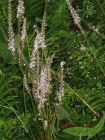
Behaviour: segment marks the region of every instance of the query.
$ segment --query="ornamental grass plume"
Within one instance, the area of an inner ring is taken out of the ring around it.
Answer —
[[[42,50],[46,48],[45,38],[45,34],[46,18],[46,7],[45,5],[45,9],[43,17],[41,29],[40,31],[38,30],[36,25],[34,26],[35,28],[36,35],[33,48],[31,57],[29,66],[31,70],[32,74],[32,85],[33,89],[32,87],[33,97],[34,99],[37,103],[37,108],[39,113],[38,114],[39,117],[42,121],[45,129],[46,125],[47,126],[46,124],[47,120],[45,122],[43,111],[45,109],[45,105],[49,104],[48,103],[48,99],[50,91],[51,74],[51,68],[52,58],[48,57],[50,58],[45,57],[45,63],[41,65],[38,64],[41,63],[39,59],[39,48],[43,49]]]
[[[11,8],[12,10],[11,5],[11,0],[9,0],[8,5],[8,48],[11,52],[12,55],[15,55],[16,48],[15,47],[14,34],[12,24],[12,13]]]
[[[48,98],[48,94],[50,93],[50,89],[51,75],[51,67],[50,69],[52,61],[52,59],[51,61],[48,57],[47,62],[47,63],[41,67],[40,81],[39,85],[40,95],[42,95],[44,98]],[[43,99],[45,100],[47,99]]]
[[[45,47],[45,43],[42,37],[42,34],[41,33],[37,31],[37,34],[35,38],[33,49],[30,62],[30,67],[29,65],[30,69],[34,69],[35,67],[37,54],[39,48],[44,48]]]
[[[46,19],[46,9],[47,11],[46,7],[47,8],[45,5],[45,9],[42,22],[41,31],[38,31],[38,30],[35,24],[34,28],[35,26],[35,30],[37,34],[35,38],[33,49],[30,62],[30,67],[29,65],[30,69],[34,69],[35,68],[37,53],[38,49],[41,48],[43,49],[46,48],[45,39],[45,33]],[[47,6],[47,3],[46,4]]]
[[[26,60],[24,58],[23,51],[22,51],[24,47],[24,43],[26,34],[26,19],[24,17],[25,8],[24,5],[24,1],[22,0],[18,0],[17,12],[18,26],[18,48],[17,46],[18,52],[18,56],[20,68],[22,65],[26,65],[25,64],[23,60]]]
[[[66,0],[67,6],[68,4],[68,9],[69,9],[71,13],[75,24],[80,28],[81,28],[81,23],[80,25],[81,20],[78,14],[74,8],[73,7],[68,0]]]
[[[39,103],[38,104],[38,110],[39,112],[43,109],[45,104],[47,101],[47,96],[49,87],[49,83],[47,81],[47,68],[44,64],[41,69],[40,78],[39,88],[40,92],[38,98]]]
[[[25,19],[24,17],[23,22],[21,33],[21,46],[23,50],[24,48],[24,46],[26,34],[26,17]]]
[[[22,19],[24,17],[24,13],[25,9],[23,0],[18,0],[17,15],[17,19],[18,18]]]
[[[46,24],[46,20],[47,8],[47,2],[46,0],[45,8],[43,16],[42,24],[41,28],[42,26],[41,30],[41,34],[43,42],[44,42],[45,38],[45,32]]]
[[[45,104],[46,103],[47,103],[50,91],[51,77],[51,68],[52,58],[47,58],[47,62],[45,65],[44,63],[42,67],[41,65],[41,70],[39,74],[37,79],[35,80],[34,81],[33,85],[34,83],[33,95],[34,99],[38,102],[38,107],[39,115],[41,116],[43,108],[44,110]]]

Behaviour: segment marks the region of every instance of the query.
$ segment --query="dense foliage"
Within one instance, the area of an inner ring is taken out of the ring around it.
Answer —
[[[65,91],[65,95],[63,99],[63,105],[57,108],[57,121],[55,124],[55,128],[57,128],[56,136],[56,140],[84,140],[88,139],[95,140],[105,140],[105,129],[104,125],[105,119],[104,115],[105,101],[105,42],[105,37],[104,33],[105,29],[105,9],[104,11],[105,4],[105,0],[71,0],[70,2],[80,16],[81,20],[82,31],[74,22],[72,15],[69,10],[65,0],[49,0],[47,9],[46,28],[46,33],[45,33],[47,48],[46,53],[50,56],[54,55],[52,66],[52,77],[53,81],[51,87],[54,93],[58,83],[60,70],[60,62],[65,61],[64,71]],[[37,111],[35,107],[35,103],[32,96],[26,89],[24,86],[24,77],[22,72],[18,64],[18,62],[13,59],[13,57],[8,49],[8,0],[0,0],[0,68],[0,134],[0,140],[12,140],[10,139],[18,140],[44,140],[43,136],[44,132],[43,133],[42,123],[38,119],[36,115]],[[33,27],[35,23],[40,31],[44,10],[45,4],[45,0],[24,0],[25,6],[26,27],[27,31],[27,35],[25,41],[25,47],[24,52],[27,62],[31,54],[35,36],[36,36]],[[17,22],[16,12],[18,1],[12,0],[12,18],[13,26],[15,37],[15,41],[17,44],[18,28]],[[32,87],[30,79],[27,76],[27,82],[30,88]],[[52,98],[52,103],[53,101],[53,95]],[[27,73],[27,68],[25,72]],[[41,56],[42,59],[42,53]]]

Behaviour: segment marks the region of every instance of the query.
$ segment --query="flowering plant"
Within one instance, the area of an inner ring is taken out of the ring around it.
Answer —
[[[11,6],[12,1],[10,0],[9,0],[8,5],[8,37],[9,35],[8,44],[8,48],[13,56],[15,61],[18,61],[18,64],[23,76],[25,90],[26,90],[28,94],[31,94],[33,102],[34,101],[35,108],[34,108],[37,112],[36,114],[37,120],[41,122],[45,137],[49,140],[54,140],[55,138],[56,131],[55,126],[57,117],[56,114],[56,106],[58,106],[62,104],[62,99],[64,95],[64,90],[63,71],[65,62],[61,62],[60,66],[61,68],[61,73],[59,77],[59,85],[57,91],[55,95],[55,101],[51,103],[51,101],[50,97],[53,93],[51,88],[52,78],[51,64],[52,64],[54,56],[49,57],[46,50],[47,46],[46,45],[45,37],[46,17],[47,5],[48,1],[46,0],[45,7],[41,28],[41,30],[39,31],[36,24],[34,27],[36,34],[32,51],[30,56],[28,62],[27,61],[24,54],[25,45],[25,41],[27,33],[26,28],[26,19],[24,16],[25,9],[23,0],[18,0],[17,12],[18,28],[18,39],[17,37],[18,42],[17,45],[14,38],[14,34],[12,24],[12,4]],[[31,88],[27,83],[28,78],[31,82]],[[42,54],[40,53],[40,49],[42,50]],[[43,55],[43,57],[41,60],[41,55]]]

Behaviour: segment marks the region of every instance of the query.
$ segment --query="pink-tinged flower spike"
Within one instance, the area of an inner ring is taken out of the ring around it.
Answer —
[[[31,58],[30,64],[30,68],[33,69],[35,66],[36,62],[36,58],[37,52],[39,48],[45,48],[45,39],[43,37],[42,32],[40,32],[36,29],[34,30],[38,33],[37,34],[35,38],[34,45]]]
[[[22,50],[24,47],[24,43],[26,35],[26,19],[24,17],[23,24],[21,32],[21,38],[22,46]]]
[[[46,100],[47,102],[46,94],[48,90],[47,81],[47,71],[46,66],[42,66],[41,71],[40,78],[40,82],[39,87],[40,93],[38,97],[39,102],[38,104],[38,108],[39,114],[40,112],[44,107]]]
[[[50,89],[51,75],[51,68],[52,58],[48,58],[46,63],[41,69],[40,82],[39,86],[41,87],[39,88],[42,95],[43,97],[43,94],[46,98],[49,92],[50,94]]]
[[[47,11],[48,1],[46,0],[45,5],[45,10],[44,11],[42,23],[41,30],[42,43],[42,45],[43,43],[42,48],[44,48],[46,47],[45,40],[45,35],[46,23],[46,19]]]
[[[45,9],[43,17],[41,31],[40,32],[36,29],[36,25],[35,27],[35,31],[37,32],[36,38],[35,36],[34,47],[32,53],[30,64],[30,68],[33,69],[35,67],[36,61],[36,57],[37,53],[36,53],[39,48],[43,48],[41,49],[46,48],[45,37],[45,32],[46,20],[46,16],[47,4],[47,0],[46,2]]]
[[[36,54],[37,56],[36,51],[34,47],[32,54],[30,64],[29,66],[31,70],[32,69],[35,68],[36,60]]]
[[[74,8],[72,6],[68,0],[66,0],[67,6],[68,4],[68,9],[69,9],[71,13],[75,24],[80,28],[81,26],[80,21],[81,23],[81,20],[78,14]]]
[[[23,18],[25,9],[23,0],[18,0],[17,15],[17,19],[18,18],[22,19]]]
[[[48,99],[50,92],[51,75],[51,67],[52,59],[54,58],[48,58],[46,62],[46,64],[44,64],[41,68],[41,72],[39,74],[39,79],[36,79],[33,84],[33,95],[34,99],[38,102],[38,110],[40,118],[43,120],[43,115],[42,110],[44,109],[45,105],[46,104],[48,103]]]
[[[36,68],[35,67],[36,61],[36,57],[38,49],[40,48],[42,44],[41,39],[40,33],[38,31],[37,34],[35,38],[33,49],[30,62],[30,69]]]
[[[59,88],[57,94],[57,105],[62,104],[62,99],[64,95],[64,77],[63,73],[65,62],[63,60],[60,64],[61,68],[61,74],[59,80],[60,84],[59,82]]]
[[[14,34],[12,26],[12,18],[11,5],[11,0],[9,0],[8,7],[8,37],[9,35],[8,42],[8,48],[11,52],[12,55],[15,55],[15,52],[16,48],[15,47]]]

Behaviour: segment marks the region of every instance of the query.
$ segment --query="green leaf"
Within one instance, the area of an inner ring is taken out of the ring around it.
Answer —
[[[97,125],[92,128],[79,127],[69,128],[68,128],[62,131],[64,132],[71,135],[76,136],[88,136],[88,140],[89,139],[93,137],[102,130],[102,129],[104,125],[105,119],[105,115],[104,115]]]

